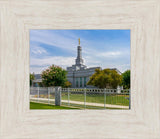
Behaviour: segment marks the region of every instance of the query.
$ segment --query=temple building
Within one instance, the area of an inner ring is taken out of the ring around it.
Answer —
[[[70,67],[67,67],[67,78],[69,82],[71,82],[73,88],[85,88],[83,87],[90,88],[95,86],[87,85],[87,83],[92,75],[95,73],[95,69],[103,69],[100,67],[93,67],[87,68],[86,64],[85,66],[84,64],[84,60],[82,58],[82,47],[80,45],[80,38],[79,41],[79,46],[77,46],[77,58],[75,60],[75,64]],[[110,69],[112,70],[116,70],[120,75],[121,73],[121,72],[115,68]]]
[[[82,58],[82,47],[80,45],[80,38],[79,41],[79,45],[77,47],[77,58],[75,60],[75,64],[70,67],[67,67],[67,80],[72,84],[71,87],[74,88],[95,88],[94,86],[88,85],[87,84],[87,83],[92,75],[95,73],[95,69],[103,69],[100,67],[92,67],[88,68],[85,64],[84,66],[84,60]],[[43,82],[42,81],[40,74],[35,74],[35,80],[33,80],[33,82],[32,86],[40,86],[38,85]],[[115,68],[109,69],[114,70],[116,70],[120,75],[121,73],[121,72]]]
[[[82,58],[82,47],[80,45],[80,38],[79,41],[79,46],[77,46],[77,58],[75,60],[75,64],[70,67],[67,67],[67,79],[70,83],[71,82],[73,88],[81,88],[88,87],[92,87],[94,86],[87,85],[87,81],[88,82],[90,77],[94,74],[95,70],[95,69],[99,68],[97,69],[101,69],[101,67],[95,67],[87,68],[86,64],[85,66],[84,64],[84,60]]]

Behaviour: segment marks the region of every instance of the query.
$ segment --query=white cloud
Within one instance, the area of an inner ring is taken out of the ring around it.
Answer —
[[[34,65],[30,66],[30,73],[34,73],[33,72],[37,74],[40,74],[41,72],[49,67],[49,65],[47,66],[48,65],[44,66],[46,65],[42,66],[37,66]]]
[[[66,57],[60,56],[56,56],[54,57],[49,57],[41,59],[37,58],[31,58],[30,61],[30,72],[40,73],[45,69],[49,67],[49,66],[53,64],[56,65],[57,65],[65,69],[66,69],[66,67],[73,65],[75,62],[75,58],[73,57]]]
[[[122,55],[122,52],[118,51],[114,51],[116,52],[112,51],[110,52],[103,52],[98,54],[98,56],[103,57],[116,57]]]
[[[47,51],[43,48],[39,46],[33,45],[32,46],[31,53],[36,55],[41,54],[47,54]]]
[[[77,50],[75,49],[78,43],[78,37],[72,34],[67,33],[67,37],[63,34],[53,32],[45,30],[41,31],[37,30],[33,30],[31,31],[30,40],[31,42],[40,43],[46,44],[49,45],[60,48],[71,51],[71,52],[75,52]]]
[[[99,66],[103,68],[117,68],[122,72],[123,72],[127,69],[130,69],[130,64],[124,64],[123,65],[124,61],[114,61],[114,63],[111,59],[115,58],[116,59],[124,56],[126,55],[121,52],[100,52],[97,54],[96,52],[96,55],[92,54],[83,56],[84,62],[85,62],[84,64],[88,66],[86,67],[95,67]],[[52,56],[54,57],[37,58],[31,58],[30,62],[31,68],[30,67],[31,72],[40,73],[45,69],[49,67],[50,65],[54,64],[60,66],[65,69],[70,66],[76,63],[75,62],[76,57],[70,57],[56,56]]]

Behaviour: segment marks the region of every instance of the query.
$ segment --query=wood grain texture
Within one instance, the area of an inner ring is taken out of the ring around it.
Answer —
[[[15,0],[11,1],[7,0],[0,1],[0,138],[4,139],[7,138],[32,138],[30,139],[47,138],[99,138],[160,138],[160,53],[160,4],[158,0],[114,0],[102,0],[98,1],[82,0],[75,1],[71,0],[45,0]],[[131,29],[131,110],[46,110],[29,110],[29,29]]]

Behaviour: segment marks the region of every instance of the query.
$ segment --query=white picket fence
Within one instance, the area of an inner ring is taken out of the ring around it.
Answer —
[[[31,87],[30,90],[30,100],[33,101],[44,103],[59,105],[66,105],[72,107],[78,107],[86,109],[93,109],[91,108],[97,109],[116,108],[123,109],[130,109],[130,90],[128,89],[124,90],[112,89],[103,89],[83,88],[71,88],[51,87]]]

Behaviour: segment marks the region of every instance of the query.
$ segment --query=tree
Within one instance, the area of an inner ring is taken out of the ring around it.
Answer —
[[[66,74],[67,72],[65,70],[58,66],[53,65],[51,66],[47,69],[44,71],[43,70],[41,77],[42,75],[42,83],[45,84],[43,85],[47,87],[52,86],[64,86],[64,85],[66,81]]]
[[[121,75],[118,74],[117,71],[108,69],[100,70],[101,69],[96,69],[95,72],[90,78],[89,82],[86,84],[91,85],[101,88],[117,88],[117,86],[121,84],[122,79]]]
[[[41,82],[39,82],[38,85],[40,87],[45,87],[43,83]]]
[[[32,85],[32,81],[35,79],[34,72],[32,75],[30,72],[30,86]]]
[[[66,81],[63,87],[68,88],[69,86],[70,88],[72,84],[70,83],[72,82]]]
[[[129,89],[130,87],[130,70],[125,71],[122,75],[122,84],[125,89]]]

